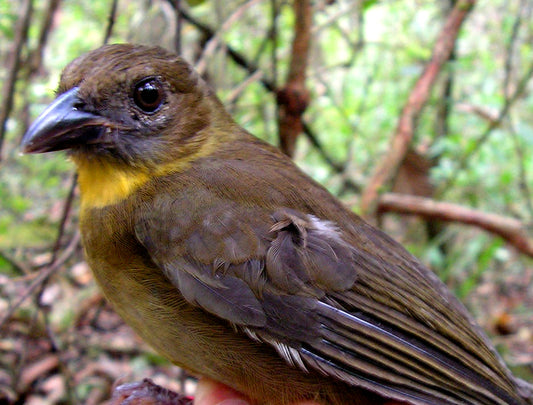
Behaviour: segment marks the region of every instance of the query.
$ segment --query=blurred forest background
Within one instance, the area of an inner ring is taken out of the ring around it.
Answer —
[[[466,305],[493,340],[514,373],[532,382],[533,376],[533,0],[121,0],[117,1],[67,0],[0,0],[0,159],[0,404],[102,403],[117,380],[127,382],[149,377],[170,388],[181,389],[179,371],[146,347],[112,311],[100,295],[85,264],[77,228],[77,192],[72,164],[62,154],[21,156],[18,145],[27,127],[53,98],[61,69],[76,57],[107,42],[155,44],[180,52],[199,69],[237,120],[252,133],[283,148],[307,172],[359,213],[395,237],[438,274]]]

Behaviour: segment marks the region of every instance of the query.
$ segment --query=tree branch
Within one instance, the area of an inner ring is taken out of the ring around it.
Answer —
[[[458,0],[449,15],[436,41],[431,59],[425,68],[415,85],[403,109],[388,152],[376,169],[362,196],[361,203],[361,210],[364,216],[372,216],[377,208],[379,194],[391,184],[407,152],[413,137],[416,122],[429,97],[434,84],[443,66],[451,54],[460,29],[466,17],[475,4],[475,0]]]
[[[107,24],[103,41],[103,44],[107,44],[112,34],[116,19],[118,0],[113,0],[111,4],[111,8],[109,12],[108,17]]]
[[[2,148],[6,130],[6,124],[12,109],[14,96],[15,86],[21,61],[21,55],[22,49],[26,41],[30,23],[33,7],[33,0],[26,0],[22,3],[20,17],[16,27],[13,48],[8,61],[7,76],[2,91],[2,103],[0,111],[0,162],[2,159]]]
[[[206,72],[209,59],[220,46],[223,43],[222,38],[223,34],[233,26],[236,22],[240,20],[245,12],[250,8],[257,4],[260,0],[248,0],[234,11],[215,32],[214,30],[209,30],[207,42],[200,57],[195,65],[195,69],[200,75],[204,75]],[[254,71],[259,70],[255,65],[253,68]],[[183,15],[186,20],[188,19],[182,14],[180,9],[180,15]],[[252,71],[248,70],[251,75]],[[229,49],[227,53],[231,53]]]
[[[337,173],[342,173],[344,170],[344,165],[335,161],[331,156],[329,156],[318,140],[317,136],[312,131],[310,127],[303,121],[303,130],[310,142],[317,150],[320,155],[333,169]],[[251,75],[252,75],[261,70],[256,64],[250,61],[243,55],[228,44],[224,44],[224,46],[228,56],[239,66],[240,66]],[[183,19],[195,27],[209,40],[216,35],[216,31],[204,23],[198,20],[181,7],[179,12]],[[263,73],[260,78],[260,82],[267,91],[274,93],[276,90],[276,86],[273,80],[269,80]],[[175,7],[174,1],[168,0],[173,7]]]
[[[71,256],[75,251],[81,239],[80,231],[76,231],[68,246],[64,250],[54,263],[41,269],[38,275],[30,284],[26,289],[17,299],[5,312],[0,318],[0,332],[17,309],[34,291],[45,283]]]
[[[517,84],[515,89],[508,99],[506,97],[504,104],[496,117],[493,117],[489,114],[482,114],[482,109],[475,110],[476,113],[484,118],[488,121],[488,125],[476,141],[475,146],[464,155],[457,159],[456,167],[454,171],[446,181],[440,185],[436,193],[437,197],[441,195],[453,185],[457,179],[461,171],[466,167],[469,160],[474,154],[478,152],[483,145],[489,138],[495,129],[499,127],[507,116],[513,104],[526,92],[528,83],[533,76],[533,62],[532,62],[526,72]]]
[[[476,226],[491,233],[501,237],[519,251],[533,258],[533,240],[528,233],[526,225],[517,219],[480,211],[469,208],[456,204],[444,202],[438,202],[434,200],[426,198],[393,193],[383,193],[379,199],[378,210],[380,213],[389,212],[417,215],[432,220],[437,220],[449,222],[456,222]]]
[[[36,48],[32,52],[29,59],[30,61],[30,70],[28,73],[28,77],[38,73],[42,68],[42,62],[45,46],[46,48],[54,19],[59,7],[61,0],[50,0],[44,15],[42,25],[40,30],[38,43]]]
[[[311,37],[311,32],[313,9],[310,0],[295,0],[294,5],[295,23],[290,64],[287,81],[284,87],[277,91],[276,98],[278,106],[278,125],[280,145],[281,150],[291,158],[294,154],[297,137],[302,131],[302,115],[306,109],[309,103],[309,92],[305,86],[306,74]]]

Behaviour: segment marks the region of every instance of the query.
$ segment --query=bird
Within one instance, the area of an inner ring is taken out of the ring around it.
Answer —
[[[80,228],[87,261],[103,294],[118,313],[155,351],[192,373],[226,384],[260,404],[289,404],[295,401],[313,400],[323,404],[379,404],[390,400],[411,404],[533,404],[532,385],[512,375],[490,341],[465,308],[435,274],[389,236],[362,220],[276,148],[252,135],[235,122],[211,88],[185,59],[159,47],[130,44],[111,44],[83,54],[63,69],[56,98],[27,130],[20,145],[25,154],[65,151],[77,168],[80,191]]]

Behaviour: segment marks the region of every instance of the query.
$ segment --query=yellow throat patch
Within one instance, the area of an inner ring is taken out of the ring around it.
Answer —
[[[90,208],[99,208],[116,203],[126,198],[141,186],[147,182],[153,177],[147,171],[136,168],[128,168],[100,160],[96,159],[83,159],[75,158],[74,160],[78,168],[80,191],[81,189],[81,207],[82,211]]]
[[[135,167],[113,162],[90,155],[84,155],[80,154],[71,156],[77,167],[81,196],[81,210],[100,208],[117,203],[125,199],[147,182],[157,177],[184,170],[191,166],[191,163],[200,157],[209,155],[216,149],[215,139],[219,142],[225,138],[219,135],[219,139],[209,136],[205,142],[196,142],[201,146],[193,148],[183,157],[174,159],[155,168],[139,166]]]

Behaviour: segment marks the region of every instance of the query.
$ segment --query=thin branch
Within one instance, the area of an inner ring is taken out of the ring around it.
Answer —
[[[531,3],[527,0],[521,0],[518,10],[517,15],[513,24],[510,37],[508,46],[506,50],[506,54],[504,70],[504,77],[502,86],[503,88],[503,93],[507,99],[511,93],[510,85],[513,72],[513,57],[515,52],[515,48],[522,19],[522,12],[524,12],[528,18],[531,10]]]
[[[428,220],[435,220],[451,222],[457,222],[475,226],[501,237],[514,247],[519,251],[533,258],[533,240],[528,233],[526,225],[517,219],[471,209],[460,205],[444,202],[438,202],[434,200],[426,198],[392,193],[384,193],[379,197],[378,211],[382,213],[385,212],[391,212],[422,216]]]
[[[344,166],[340,163],[336,162],[333,158],[329,156],[318,140],[317,136],[313,132],[309,126],[303,121],[303,127],[304,133],[326,163],[330,165],[336,173],[340,173],[344,170]],[[256,64],[248,61],[246,57],[227,44],[223,44],[228,56],[239,66],[240,66],[251,75],[261,70]],[[208,40],[216,35],[215,31],[207,25],[199,21],[182,8],[180,8],[179,12],[183,16],[184,20],[188,22],[198,29]],[[276,89],[274,82],[270,80],[263,74],[260,80],[260,82],[266,90],[273,93]],[[169,1],[174,8],[175,4],[170,0]]]
[[[69,244],[53,264],[42,269],[39,274],[31,283],[27,288],[25,292],[21,294],[17,301],[14,302],[4,315],[0,317],[0,332],[19,306],[38,288],[42,285],[71,257],[79,243],[81,238],[79,231],[77,230]]]
[[[178,55],[181,55],[182,49],[182,30],[183,20],[179,12],[181,0],[174,0],[175,2],[175,8],[176,28],[174,45],[175,51]]]
[[[272,45],[270,57],[271,59],[271,63],[273,87],[277,89],[278,75],[278,59],[277,55],[279,38],[279,29],[278,25],[279,17],[281,11],[280,0],[271,0],[271,27],[269,36],[271,39]]]
[[[525,166],[526,157],[524,154],[524,149],[519,138],[514,124],[511,117],[508,117],[508,123],[509,131],[513,144],[517,158],[519,178],[518,182],[520,191],[521,191],[531,218],[533,218],[533,195],[528,185],[527,172]],[[491,125],[497,125],[500,123],[498,115],[494,112],[479,106],[468,104],[459,104],[457,107],[458,110],[475,114],[486,121]]]
[[[58,11],[61,0],[49,0],[47,8],[43,16],[39,32],[37,45],[35,49],[28,49],[28,53],[25,57],[19,64],[19,69],[17,81],[19,97],[24,100],[24,104],[18,114],[18,120],[21,125],[21,133],[25,133],[29,127],[30,117],[29,108],[31,99],[29,90],[32,85],[33,80],[35,76],[46,74],[43,70],[43,57],[48,40],[52,31],[53,23],[56,15]]]
[[[61,0],[50,0],[44,16],[42,25],[40,31],[38,43],[36,49],[32,51],[30,59],[30,63],[31,69],[28,76],[31,77],[32,75],[37,73],[41,70],[44,51],[51,31],[52,24],[54,20],[54,17],[59,7]]]
[[[113,0],[112,2],[110,11],[108,16],[108,20],[106,28],[105,35],[103,40],[103,44],[107,44],[112,34],[114,25],[116,20],[117,6],[118,0]]]
[[[303,130],[302,115],[306,109],[309,103],[309,92],[305,86],[305,82],[307,74],[308,58],[311,41],[311,28],[312,24],[313,8],[310,0],[294,0],[295,29],[292,45],[291,57],[287,81],[284,87],[277,92],[276,97],[278,108],[278,126],[280,145],[280,149],[287,155],[291,157],[294,155],[297,137]]]
[[[13,105],[14,94],[18,71],[20,66],[22,49],[26,41],[33,9],[33,0],[23,0],[20,14],[20,18],[15,29],[15,36],[12,50],[9,57],[7,65],[7,74],[2,91],[2,103],[0,113],[0,161],[1,163],[3,146],[6,130],[6,124],[12,109]]]
[[[362,2],[355,1],[353,2],[348,2],[345,9],[341,8],[333,14],[329,15],[326,19],[319,24],[315,24],[312,29],[312,34],[317,36],[323,31],[327,30],[332,25],[336,25],[339,19],[345,16],[349,16],[353,15],[357,12],[357,18],[361,23],[361,17],[363,13],[362,6]],[[360,23],[357,27],[357,31],[359,38],[363,38],[363,28]]]
[[[245,69],[249,74],[253,74],[260,69],[257,65],[245,59],[247,58],[228,44],[224,44],[224,48],[226,49],[227,53],[235,63]],[[198,20],[190,14],[182,7],[178,11],[182,17],[196,28],[209,40],[216,36],[216,31],[212,28]],[[275,88],[274,83],[263,76],[261,80],[262,85],[270,92],[274,92]],[[169,0],[171,5],[175,7],[174,1]]]
[[[262,71],[256,71],[254,74],[250,75],[243,81],[236,86],[225,99],[225,103],[232,105],[236,102],[238,98],[244,91],[248,87],[252,84],[260,80],[263,75]]]
[[[533,220],[533,194],[530,188],[529,189],[528,174],[526,168],[526,157],[524,153],[524,147],[518,135],[514,124],[510,116],[508,120],[509,124],[509,130],[513,143],[517,158],[518,172],[518,187],[522,194],[525,201],[525,205],[528,210],[530,220]]]
[[[475,0],[458,0],[449,15],[437,38],[433,51],[432,57],[414,87],[403,109],[396,129],[390,144],[389,150],[378,166],[363,193],[361,200],[361,210],[365,216],[372,216],[377,208],[379,194],[391,184],[407,152],[413,137],[416,122],[429,97],[435,82],[443,66],[449,58],[451,54],[460,29],[468,14],[475,4]]]
[[[70,214],[72,206],[73,201],[75,196],[75,192],[77,183],[77,174],[73,173],[71,180],[71,185],[69,189],[69,192],[65,201],[63,208],[62,216],[59,224],[57,237],[52,250],[52,257],[49,263],[49,265],[55,262],[61,245],[61,241],[63,237],[67,220]]]
[[[195,67],[201,76],[206,73],[208,59],[210,58],[222,42],[222,35],[235,24],[235,22],[242,18],[242,16],[246,10],[264,0],[249,0],[234,11],[226,20],[213,36],[211,36],[204,49],[201,56],[197,62]]]
[[[344,165],[336,161],[328,155],[325,149],[314,132],[308,125],[305,121],[301,124],[303,125],[303,130],[311,144],[315,147],[319,154],[326,163],[330,165],[337,174],[343,173],[345,169]]]
[[[466,113],[473,114],[486,121],[492,125],[498,125],[498,112],[493,109],[490,109],[484,106],[477,105],[463,102],[461,103],[457,103],[455,106],[456,111]]]
[[[444,137],[449,133],[450,124],[449,126],[455,76],[455,67],[454,63],[457,59],[456,50],[456,42],[455,42],[448,61],[449,62],[445,72],[442,86],[440,90],[441,94],[438,98],[436,109],[435,124],[435,137],[431,142],[435,142],[440,138]],[[453,7],[454,3],[454,0],[447,0],[441,3],[443,15],[448,14]],[[433,165],[437,164],[440,156],[434,156],[432,160]]]
[[[1,259],[7,262],[13,269],[14,270],[21,275],[27,275],[31,274],[31,270],[23,263],[18,262],[17,260],[12,257],[7,253],[1,250],[0,251],[0,259]]]
[[[478,152],[481,147],[488,139],[493,132],[493,130],[499,127],[507,115],[511,107],[524,93],[527,87],[529,81],[533,76],[533,61],[524,75],[517,85],[513,94],[508,98],[506,98],[504,104],[497,117],[490,120],[489,123],[476,142],[474,147],[467,153],[458,159],[458,162],[455,170],[445,183],[441,185],[436,193],[437,196],[440,196],[454,184],[458,177],[460,172],[465,169],[471,157]]]

